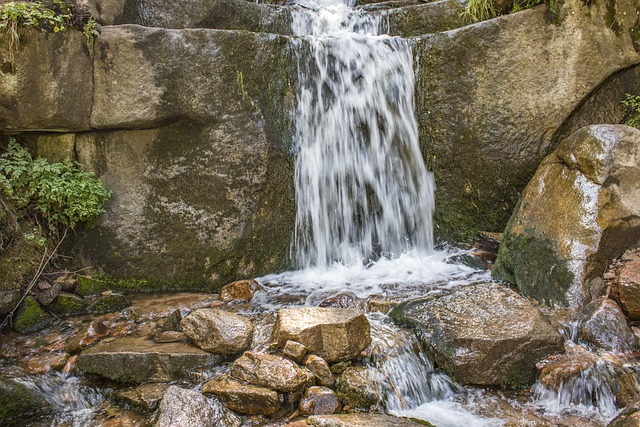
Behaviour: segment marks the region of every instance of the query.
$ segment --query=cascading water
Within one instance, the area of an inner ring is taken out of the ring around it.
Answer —
[[[387,36],[377,36],[381,24],[368,15],[355,12],[344,3],[320,3],[300,2],[294,14],[293,30],[296,35],[303,36],[298,42],[297,50],[299,73],[298,104],[295,115],[297,212],[294,245],[294,257],[300,266],[325,268],[335,263],[354,265],[383,257],[394,258],[409,250],[422,254],[430,252],[433,246],[431,218],[433,209],[433,177],[425,168],[419,148],[413,98],[414,82],[412,49],[409,41]]]

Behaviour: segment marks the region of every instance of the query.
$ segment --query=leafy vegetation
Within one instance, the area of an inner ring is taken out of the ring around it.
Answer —
[[[67,30],[69,28],[75,28],[82,31],[85,35],[88,49],[92,51],[95,38],[99,34],[97,24],[88,13],[74,5],[61,0],[46,0],[42,1],[14,1],[0,4],[0,34],[6,34],[8,38],[9,50],[12,51],[18,48],[20,43],[20,29],[25,26],[56,33]]]
[[[66,160],[62,162],[50,163],[44,158],[33,159],[29,152],[14,140],[10,139],[8,150],[0,156],[0,187],[9,199],[20,209],[46,224],[52,232],[68,227],[74,228],[79,222],[89,222],[94,219],[103,211],[103,207],[110,194],[102,183],[90,173],[83,171],[77,163]]]
[[[640,129],[640,95],[632,95],[627,93],[625,99],[620,103],[627,108],[629,112],[624,120],[624,124]]]

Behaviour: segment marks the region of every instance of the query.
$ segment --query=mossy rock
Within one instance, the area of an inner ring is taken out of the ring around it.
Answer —
[[[57,297],[50,308],[51,312],[59,316],[69,316],[78,315],[86,313],[88,303],[83,298],[73,294],[61,292]]]
[[[27,297],[20,306],[15,318],[14,327],[18,332],[25,333],[36,331],[43,328],[49,322],[50,317],[40,306],[37,301],[30,297]]]
[[[97,299],[94,303],[89,306],[88,311],[93,314],[99,314],[113,312],[117,311],[126,307],[131,304],[129,300],[122,294],[117,294],[113,293],[113,294],[102,296]]]
[[[15,425],[21,425],[25,417],[37,414],[44,411],[48,406],[45,400],[38,393],[24,385],[15,381],[8,379],[0,378],[0,424],[5,425],[12,425],[12,419]]]
[[[85,276],[78,276],[77,279],[76,289],[75,292],[79,295],[84,297],[85,296],[99,295],[100,294],[108,289],[108,285],[104,281]]]

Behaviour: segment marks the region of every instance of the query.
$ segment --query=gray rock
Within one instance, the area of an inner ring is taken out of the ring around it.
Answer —
[[[580,324],[579,333],[580,338],[593,344],[598,347],[608,351],[627,352],[632,351],[637,348],[637,338],[627,323],[627,320],[620,308],[613,300],[606,298],[602,298],[588,304],[583,310],[583,319]]]
[[[383,395],[380,379],[380,375],[378,371],[372,368],[366,368],[361,366],[347,367],[342,374],[336,379],[336,393],[341,403],[346,406],[367,411],[372,407],[376,406],[381,402]]]
[[[341,407],[341,405],[335,393],[330,388],[314,386],[307,389],[302,399],[299,404],[299,410],[302,415],[329,415],[339,411]]]
[[[252,415],[265,415],[269,416],[275,414],[281,407],[284,401],[282,395],[272,390],[265,388],[241,383],[226,375],[219,377],[202,385],[202,392],[206,394],[212,394],[219,398],[229,409],[239,414]]]
[[[417,37],[415,51],[420,65],[417,77],[416,102],[423,154],[438,183],[435,194],[436,206],[434,218],[438,237],[447,242],[473,237],[481,230],[500,231],[504,228],[521,192],[541,161],[556,145],[563,126],[588,96],[612,75],[638,63],[639,56],[628,29],[635,27],[635,0],[616,2],[616,16],[621,19],[624,30],[616,34],[607,15],[606,0],[598,0],[588,5],[581,0],[569,0],[562,4],[554,20],[545,5],[442,33]],[[583,125],[606,123],[596,116],[586,120]]]
[[[246,352],[232,364],[230,373],[232,377],[240,381],[282,392],[291,392],[300,390],[314,383],[314,378],[312,373],[300,367],[290,360],[281,356],[262,353]]]
[[[640,320],[640,251],[626,251],[621,260],[623,265],[619,268],[617,279],[614,283],[613,290],[615,297],[623,311],[630,320]]]
[[[250,343],[253,330],[253,325],[250,320],[241,316],[221,310],[213,309],[200,309],[192,312],[185,318],[180,323],[184,333],[188,337],[199,347],[206,351],[222,354],[232,354],[239,353],[246,349]]]
[[[82,352],[78,359],[78,369],[85,374],[95,374],[118,382],[139,384],[150,382],[165,382],[189,378],[191,374],[199,369],[211,366],[220,361],[216,356],[188,344],[180,343],[156,344],[149,340],[141,338],[125,337],[109,342],[103,342]]]
[[[308,307],[279,310],[276,322],[272,332],[272,339],[281,349],[288,340],[293,340],[305,345],[310,353],[316,354],[330,363],[352,359],[369,346],[371,342],[369,322],[364,314],[358,311],[350,309]]]
[[[465,384],[508,386],[526,386],[532,384],[536,375],[535,364],[546,356],[563,351],[563,338],[533,304],[507,287],[494,283],[482,283],[461,287],[451,292],[401,304],[390,315],[397,321],[413,325],[419,329],[421,338],[427,345],[427,350],[433,360],[458,382]]]
[[[585,304],[589,299],[588,279],[603,273],[609,261],[640,240],[640,157],[636,147],[640,142],[640,130],[622,125],[595,125],[580,129],[562,142],[556,150],[545,159],[528,185],[505,233],[493,273],[494,277],[516,284],[522,293],[551,304],[568,304],[575,307]]]
[[[183,389],[176,386],[170,386],[164,394],[158,410],[157,419],[154,427],[215,427],[223,425],[226,427],[240,427],[241,421],[237,416],[226,409],[216,400],[210,401],[198,391]]]

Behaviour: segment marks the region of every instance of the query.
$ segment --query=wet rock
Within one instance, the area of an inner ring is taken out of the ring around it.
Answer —
[[[157,344],[143,338],[125,337],[109,342],[103,342],[82,352],[78,360],[78,369],[86,374],[95,374],[118,382],[138,384],[149,382],[165,382],[189,378],[193,372],[211,366],[220,360],[216,356],[190,345],[181,343]]]
[[[608,351],[618,351],[622,352],[633,351],[637,346],[637,338],[627,323],[627,320],[619,307],[613,300],[607,298],[603,298],[592,302],[585,307],[583,311],[583,319],[580,325],[579,332],[580,338],[593,344],[598,347]]]
[[[416,421],[406,418],[394,417],[389,415],[375,414],[355,414],[326,415],[318,416],[312,416],[307,419],[307,424],[316,427],[408,427],[427,426],[434,427],[431,423],[420,421]]]
[[[175,310],[164,320],[161,327],[163,331],[171,331],[182,332],[182,328],[180,324],[182,320],[190,312],[188,312],[183,316],[182,310]]]
[[[307,353],[307,348],[303,345],[295,341],[288,340],[285,345],[282,351],[282,354],[287,357],[298,363],[302,363],[304,357]]]
[[[159,383],[152,383],[129,389],[118,391],[115,395],[116,400],[127,404],[143,411],[151,412],[156,410],[166,391],[169,387],[169,384]]]
[[[131,304],[127,297],[121,294],[113,293],[101,296],[88,307],[88,311],[93,314],[100,314],[113,312],[118,311],[130,305]]]
[[[622,412],[615,417],[606,427],[637,427],[640,423],[640,400],[622,410]]]
[[[335,380],[327,362],[320,357],[312,354],[307,357],[305,361],[305,365],[311,372],[315,377],[319,385],[329,387],[333,387],[335,383]]]
[[[376,312],[387,313],[394,308],[401,302],[399,299],[396,299],[385,297],[374,296],[367,300],[367,312]]]
[[[343,293],[338,295],[324,299],[324,300],[317,305],[320,307],[343,308],[362,310],[362,305],[361,301],[357,298],[355,294],[347,293]]]
[[[111,330],[104,322],[96,321],[92,321],[91,323],[79,331],[67,338],[64,350],[71,355],[78,353],[84,349],[93,345],[102,339],[110,335]]]
[[[640,130],[622,125],[592,125],[579,130],[561,142],[557,149],[544,160],[522,194],[522,198],[506,230],[493,273],[494,277],[516,284],[522,293],[544,303],[580,306],[588,301],[589,293],[585,286],[589,278],[601,275],[611,259],[637,243],[640,237],[640,155],[635,148],[640,142]]]
[[[494,283],[481,283],[468,286],[402,304],[392,311],[391,316],[397,321],[417,327],[430,355],[436,363],[457,381],[464,384],[507,386],[524,386],[532,384],[535,378],[535,364],[546,356],[563,351],[563,338],[533,304],[507,287]]]
[[[30,388],[16,381],[10,379],[0,378],[0,422],[3,423],[13,419],[22,419],[29,416],[48,411],[49,405],[42,396]]]
[[[155,427],[215,427],[219,426],[232,427],[240,427],[241,423],[240,419],[225,408],[218,402],[214,400],[210,402],[207,398],[197,391],[183,389],[176,386],[170,386],[165,392],[159,407]]]
[[[253,330],[253,325],[250,320],[241,316],[221,310],[215,309],[200,309],[192,312],[184,319],[180,323],[184,332],[196,345],[204,350],[214,353],[225,354],[232,354],[241,352],[249,346]]]
[[[283,397],[275,391],[262,387],[244,384],[231,378],[227,374],[206,383],[202,385],[202,392],[206,394],[213,394],[223,402],[227,408],[239,414],[250,415],[273,415],[279,410],[283,403]]]
[[[287,340],[294,340],[306,346],[309,352],[320,356],[330,363],[352,359],[371,344],[370,325],[365,315],[358,311],[350,309],[307,307],[302,308],[282,309],[278,311],[277,319],[272,332],[272,339],[281,349],[285,344]]]
[[[617,279],[614,283],[613,290],[615,297],[623,311],[631,321],[640,320],[640,254],[638,250],[633,251],[627,251],[622,258],[622,265],[619,269]]]
[[[43,328],[49,323],[50,317],[40,306],[36,300],[30,297],[26,297],[17,310],[13,323],[14,329],[22,333],[34,332]]]
[[[163,331],[165,332],[160,332],[156,334],[152,337],[152,340],[157,343],[161,343],[184,342],[189,342],[188,338],[183,332],[169,331]]]
[[[35,293],[35,298],[41,305],[47,306],[53,302],[61,291],[61,284],[57,283],[51,284],[47,282],[40,282],[37,286],[39,291]]]
[[[242,356],[235,360],[231,367],[230,373],[233,378],[254,385],[268,388],[274,390],[284,392],[292,392],[313,384],[314,380],[313,374],[306,370],[301,368],[296,364],[290,360],[281,356],[262,353],[245,352]]]
[[[597,356],[587,351],[582,346],[573,346],[566,351],[568,353],[553,355],[539,362],[536,366],[539,371],[539,380],[542,385],[552,389],[557,389],[571,378],[577,376],[591,368],[598,362]]]
[[[374,368],[367,368],[360,366],[346,368],[336,381],[336,393],[341,403],[345,406],[365,410],[369,410],[372,406],[376,406],[381,402],[382,396],[382,391],[379,380],[379,374]]]
[[[336,395],[330,388],[314,386],[306,390],[303,398],[299,404],[300,415],[330,415],[340,410],[341,406],[339,401]]]
[[[220,300],[225,302],[232,301],[250,301],[257,290],[261,289],[259,283],[254,280],[242,280],[233,282],[222,287],[220,291]]]
[[[72,293],[60,292],[50,308],[51,312],[59,316],[64,317],[78,315],[85,313],[87,309],[87,302],[81,297]]]

